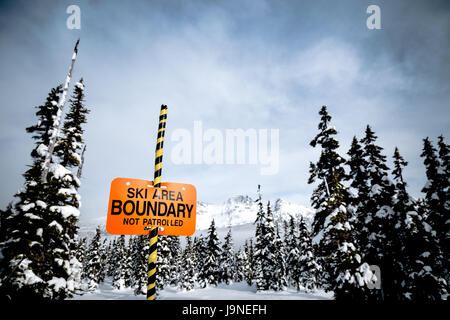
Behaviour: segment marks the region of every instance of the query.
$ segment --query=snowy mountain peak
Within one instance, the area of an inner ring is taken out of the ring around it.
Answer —
[[[208,228],[213,218],[217,228],[242,225],[249,223],[254,223],[258,209],[255,201],[250,197],[246,195],[241,195],[230,198],[221,205],[203,203],[199,203],[197,207],[197,230],[203,230]],[[304,218],[308,225],[310,225],[314,216],[314,210],[298,204],[289,202],[283,199],[278,199],[271,203],[275,221],[279,223],[289,220],[291,216],[296,217],[300,215]]]

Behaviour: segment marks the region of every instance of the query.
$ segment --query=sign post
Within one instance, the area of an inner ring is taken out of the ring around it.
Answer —
[[[160,189],[162,168],[163,152],[163,148],[165,131],[166,122],[167,118],[167,105],[161,105],[159,120],[158,130],[157,135],[157,142],[155,152],[154,184],[154,188],[155,187]],[[147,300],[154,300],[156,297],[156,273],[157,251],[158,227],[151,227],[149,236],[150,244],[148,266],[147,296]]]
[[[115,235],[149,235],[149,253],[147,277],[147,300],[154,300],[156,296],[156,271],[158,234],[176,236],[190,236],[195,232],[196,212],[196,189],[192,184],[161,182],[164,137],[167,115],[167,105],[161,105],[155,155],[154,181],[125,178],[115,178],[111,184],[106,227],[108,233]]]

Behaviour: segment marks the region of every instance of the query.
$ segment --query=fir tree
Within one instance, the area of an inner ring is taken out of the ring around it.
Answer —
[[[432,274],[437,282],[445,281],[444,287],[448,288],[447,281],[449,277],[448,273],[449,257],[448,251],[444,245],[448,244],[449,230],[448,216],[449,216],[448,188],[449,181],[446,173],[448,162],[448,148],[441,136],[439,155],[429,139],[424,139],[424,145],[422,155],[426,169],[427,182],[421,191],[425,194],[423,205],[420,209],[422,210],[426,229],[430,228],[435,233],[433,237],[429,239],[428,244],[432,249],[428,251],[432,257],[432,263],[425,265],[432,270],[427,270],[427,272]],[[433,300],[437,299],[446,294],[447,289],[443,289],[441,284],[434,293],[430,293],[428,299]]]
[[[251,239],[250,242],[245,241],[243,253],[245,258],[244,262],[243,260],[244,266],[244,279],[250,287],[252,285],[253,275],[253,264],[252,260],[253,252],[253,247]]]
[[[125,235],[120,235],[115,247],[115,254],[114,269],[113,280],[112,284],[115,289],[120,290],[126,287],[125,278],[126,280],[126,272],[127,254],[125,239]]]
[[[134,274],[135,276],[134,269],[133,253],[134,245],[134,238],[130,237],[128,242],[128,246],[126,248],[125,270],[125,286],[130,288],[135,286],[135,281]]]
[[[274,241],[275,255],[276,266],[274,272],[274,276],[277,281],[276,285],[275,290],[284,290],[288,287],[287,277],[286,254],[286,250],[285,245],[282,240],[280,235],[278,226],[275,224],[275,237]]]
[[[171,253],[170,270],[169,279],[170,277],[169,284],[172,286],[178,286],[180,272],[181,266],[180,266],[182,254],[181,249],[180,241],[179,237],[175,236],[170,236],[169,239]]]
[[[418,204],[410,197],[406,189],[407,185],[403,177],[403,168],[408,164],[400,154],[397,148],[395,148],[394,157],[394,168],[393,173],[395,184],[395,194],[394,210],[397,216],[396,235],[393,250],[395,258],[393,267],[394,273],[394,292],[396,299],[401,300],[409,299],[420,300],[434,300],[439,299],[444,294],[445,285],[443,281],[436,272],[439,269],[433,268],[436,260],[436,255],[440,254],[435,235],[435,233],[425,221],[425,206],[419,202]]]
[[[86,115],[89,111],[83,106],[83,95],[84,86],[81,81],[75,85],[74,96],[71,100],[71,109],[66,115],[62,131],[63,136],[58,138],[55,148],[56,157],[59,159],[59,163],[49,163],[49,174],[47,178],[49,188],[47,201],[50,211],[50,218],[55,225],[62,228],[62,230],[52,230],[55,235],[52,243],[56,263],[53,267],[54,277],[58,284],[70,277],[71,265],[78,266],[79,262],[74,255],[77,240],[78,228],[77,224],[78,220],[80,204],[80,196],[77,191],[80,186],[80,182],[77,176],[69,169],[80,165],[80,156],[83,131],[82,126],[86,121]],[[60,265],[63,265],[63,271]]]
[[[449,145],[445,141],[442,135],[438,137],[438,144],[440,164],[439,173],[440,175],[442,194],[448,194],[450,189],[450,149]],[[448,196],[445,196],[439,200],[441,200],[441,204],[442,212],[440,218],[445,221],[443,227],[437,230],[440,246],[442,248],[449,248],[450,246],[450,200]],[[448,286],[450,283],[450,255],[449,250],[443,250],[443,259],[444,277]]]
[[[206,272],[205,263],[208,253],[206,240],[203,235],[200,235],[199,238],[194,238],[194,243],[193,245],[196,259],[196,263],[197,279],[201,287],[205,288],[207,284],[206,280],[207,276]]]
[[[54,277],[61,274],[54,274],[54,252],[51,248],[54,240],[59,241],[59,230],[55,229],[58,225],[52,223],[47,203],[48,193],[48,185],[41,180],[42,165],[45,159],[51,133],[54,129],[54,117],[56,117],[58,96],[62,91],[60,85],[50,91],[45,104],[37,107],[36,115],[38,119],[37,124],[26,129],[35,141],[35,147],[31,153],[33,163],[24,174],[25,182],[23,187],[15,196],[17,200],[13,209],[5,211],[8,215],[3,221],[6,227],[5,238],[2,247],[2,274],[1,295],[11,299],[22,298],[40,299],[45,298],[64,298],[66,294],[65,290],[58,295]]]
[[[157,290],[161,290],[165,287],[170,284],[170,273],[172,257],[172,252],[171,250],[168,236],[162,236],[158,236],[157,249],[157,265],[156,282]]]
[[[137,236],[135,239],[135,245],[134,268],[135,288],[134,295],[146,294],[147,286],[147,277],[148,261],[147,263],[148,258],[147,254],[149,249],[149,244],[148,237],[144,236]]]
[[[354,226],[354,233],[355,241],[358,246],[361,246],[360,239],[364,241],[366,234],[360,232],[365,228],[364,215],[364,209],[367,202],[369,193],[367,164],[362,147],[356,137],[353,137],[350,149],[347,154],[348,154],[349,158],[346,163],[349,167],[349,173],[346,175],[345,180],[350,182],[348,196],[347,200],[349,217],[350,221]]]
[[[220,261],[220,282],[224,282],[226,284],[232,283],[233,279],[233,272],[235,269],[235,258],[234,247],[232,238],[231,229],[230,229],[225,237],[224,242],[222,249],[222,255]]]
[[[279,279],[274,279],[274,275],[278,272],[276,269],[279,265],[279,261],[277,261],[278,255],[276,251],[275,240],[276,232],[275,225],[273,221],[273,214],[270,206],[270,202],[268,202],[266,212],[258,213],[260,216],[258,221],[256,233],[257,233],[254,255],[255,255],[256,273],[255,278],[257,289],[258,291],[273,290],[280,290]]]
[[[286,260],[287,268],[288,274],[287,272],[288,280],[289,284],[295,286],[299,291],[301,281],[299,265],[300,252],[298,246],[298,237],[297,230],[294,217],[291,216],[288,224],[286,224],[285,239],[287,251],[287,256]]]
[[[66,114],[64,123],[62,129],[62,137],[59,138],[55,148],[55,153],[61,160],[60,164],[66,168],[71,168],[78,167],[81,163],[81,155],[83,148],[83,135],[84,131],[82,127],[87,121],[86,115],[90,112],[84,105],[84,85],[82,78],[75,86],[73,97],[69,101],[71,105],[68,113]]]
[[[312,240],[310,233],[302,216],[300,216],[298,227],[298,245],[299,257],[298,255],[296,270],[297,276],[301,285],[306,292],[312,291],[316,288],[317,284],[317,275],[320,271],[320,266],[316,262],[313,252]]]
[[[100,229],[101,228],[97,227],[95,236],[93,238],[90,243],[87,254],[86,271],[87,276],[88,280],[88,291],[94,291],[97,289],[100,282],[103,267],[101,257],[101,242]]]
[[[116,253],[116,249],[117,239],[115,238],[109,243],[110,251],[109,249],[110,252],[107,263],[106,264],[106,275],[107,277],[111,277],[114,275],[115,267]]]
[[[232,276],[233,276],[233,281],[236,282],[240,282],[244,280],[245,280],[247,257],[245,251],[246,250],[240,249],[235,253],[234,262],[235,260],[234,268]]]
[[[204,261],[203,274],[205,278],[204,285],[211,285],[215,286],[219,283],[220,277],[220,272],[219,265],[221,253],[220,242],[217,233],[215,225],[214,218],[208,230],[208,234],[206,250],[206,260]]]
[[[325,289],[334,291],[336,300],[349,299],[362,299],[363,288],[366,284],[370,273],[368,265],[362,263],[361,258],[355,245],[355,241],[352,236],[353,232],[345,200],[349,195],[342,182],[347,177],[343,166],[345,161],[336,151],[339,147],[339,143],[334,137],[337,133],[336,129],[330,125],[331,118],[324,105],[319,112],[321,119],[318,127],[319,132],[309,145],[313,147],[320,146],[322,150],[318,163],[311,163],[309,183],[318,182],[311,199],[312,205],[317,211],[313,222],[313,244],[322,269],[321,280]]]
[[[187,241],[185,249],[182,256],[182,267],[179,285],[179,287],[187,291],[194,289],[195,279],[195,256],[194,258],[195,253],[192,242],[191,237],[186,238]]]
[[[386,164],[386,157],[380,153],[384,150],[375,144],[377,137],[370,127],[366,126],[365,136],[361,141],[364,147],[364,156],[367,163],[368,181],[369,191],[367,200],[359,211],[358,215],[359,225],[363,225],[361,230],[360,243],[360,248],[364,255],[366,261],[370,264],[378,265],[383,272],[381,279],[381,290],[371,290],[370,295],[375,299],[395,299],[394,281],[392,271],[392,266],[394,262],[393,245],[395,234],[395,213],[393,209],[394,203],[395,187],[388,177],[388,168]]]

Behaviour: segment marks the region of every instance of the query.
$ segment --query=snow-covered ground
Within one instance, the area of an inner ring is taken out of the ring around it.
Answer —
[[[332,299],[332,293],[326,293],[321,290],[311,293],[307,293],[303,291],[298,292],[294,289],[290,288],[285,291],[256,293],[256,289],[255,285],[249,286],[244,282],[227,285],[221,283],[216,287],[201,288],[197,287],[193,290],[189,291],[183,291],[173,287],[166,288],[158,293],[158,299],[163,300],[327,300]],[[107,281],[101,284],[96,292],[89,293],[79,296],[72,297],[75,300],[146,300],[144,295],[135,296],[133,289],[126,288],[122,290],[118,290],[112,287],[111,281]]]

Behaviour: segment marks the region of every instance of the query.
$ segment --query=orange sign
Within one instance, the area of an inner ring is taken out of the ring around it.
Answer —
[[[162,235],[185,236],[190,236],[195,232],[196,212],[196,190],[194,186],[189,184],[173,183],[161,183],[161,188],[155,188],[152,181],[137,179],[117,178],[112,181],[111,186],[106,227],[108,233],[116,235],[148,235],[151,227],[160,227],[158,234]]]

